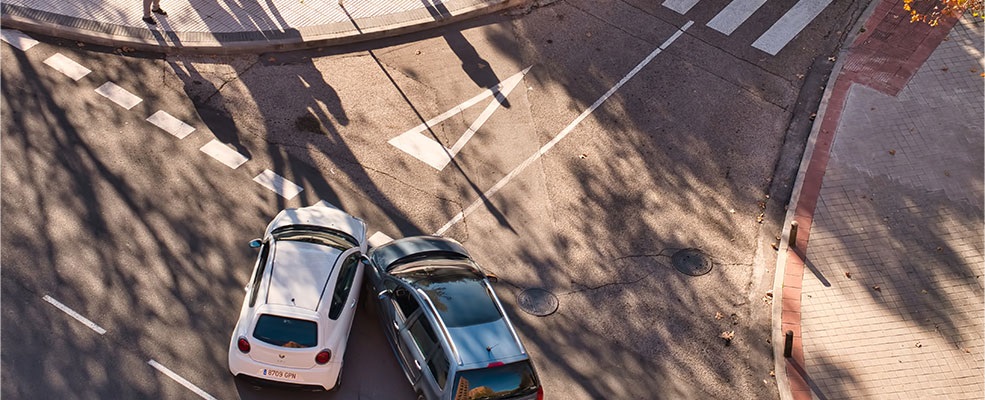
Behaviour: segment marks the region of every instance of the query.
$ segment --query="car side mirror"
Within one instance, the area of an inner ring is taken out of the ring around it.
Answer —
[[[492,273],[487,273],[486,276],[489,282],[493,283],[497,283],[499,280],[498,276],[496,274]]]
[[[260,239],[253,239],[248,243],[250,248],[256,249],[261,247],[262,245],[262,240]]]
[[[389,297],[390,293],[388,290],[381,290],[377,295],[378,299],[382,301]]]

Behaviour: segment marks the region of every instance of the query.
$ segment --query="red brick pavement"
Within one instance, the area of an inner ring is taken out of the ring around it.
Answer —
[[[786,359],[786,373],[793,398],[797,400],[812,400],[812,382],[806,373],[801,334],[801,292],[805,262],[802,255],[806,253],[813,219],[832,145],[849,90],[853,84],[861,84],[892,96],[896,96],[948,34],[957,20],[948,17],[935,27],[920,23],[911,23],[909,13],[903,9],[903,0],[881,0],[850,47],[830,93],[827,107],[820,119],[820,126],[795,209],[794,218],[799,226],[796,242],[788,246],[783,282],[781,322],[782,332],[793,331],[792,357]]]

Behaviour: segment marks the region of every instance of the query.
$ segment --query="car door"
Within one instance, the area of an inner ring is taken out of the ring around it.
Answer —
[[[341,336],[341,349],[345,348],[354,317],[358,300],[358,289],[362,283],[363,257],[356,247],[341,255],[342,261],[332,274],[336,275],[328,281],[334,286],[325,290],[332,290],[324,295],[331,296],[331,300],[328,315],[331,320],[337,321],[338,326],[343,327],[344,332]]]
[[[388,310],[385,312],[387,319],[384,325],[388,335],[394,339],[394,346],[407,378],[412,385],[416,385],[421,373],[420,362],[415,362],[411,348],[412,340],[407,332],[407,323],[421,314],[421,307],[419,302],[413,297],[404,284],[391,277],[386,277],[384,281],[385,295],[381,296],[382,308]]]
[[[415,368],[420,375],[416,388],[428,398],[436,399],[441,397],[443,387],[448,370],[447,362],[442,348],[434,328],[424,313],[420,312],[415,317],[408,320],[402,332]],[[439,352],[442,357],[435,357]],[[436,381],[440,379],[440,384]]]

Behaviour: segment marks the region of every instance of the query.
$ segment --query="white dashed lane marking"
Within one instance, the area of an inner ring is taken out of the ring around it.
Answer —
[[[140,103],[142,99],[112,82],[107,82],[95,90],[96,92],[128,110]]]
[[[102,328],[90,320],[49,296],[45,295],[42,299],[59,309],[80,322],[100,335],[106,334],[106,330]]]
[[[700,1],[698,0],[665,0],[662,5],[681,14],[685,14],[695,5]]]
[[[599,107],[628,81],[638,73],[661,52],[669,46],[692,25],[694,21],[688,21],[659,47],[652,52],[639,63],[626,75],[560,132],[551,140],[485,192],[471,204],[436,231],[435,235],[443,235],[450,227],[459,222],[476,210],[513,179],[547,152],[574,130],[577,125]]]
[[[56,53],[44,61],[45,64],[62,73],[76,81],[80,80],[91,72],[91,70],[65,56],[60,53]]]
[[[199,149],[202,150],[201,151],[227,166],[235,170],[249,159],[245,156],[244,156],[220,141],[216,139],[214,139]]]
[[[253,178],[254,181],[281,196],[289,200],[292,199],[304,189],[302,187],[297,185],[292,182],[268,169]]]
[[[26,51],[39,43],[38,41],[30,37],[19,31],[11,29],[0,29],[0,39],[9,44],[22,51]]]
[[[768,30],[753,43],[754,47],[772,55],[776,55],[787,44],[830,4],[832,0],[800,0]]]
[[[195,128],[174,117],[166,112],[161,110],[159,110],[145,120],[151,123],[172,135],[180,139],[183,139],[195,130]]]
[[[152,359],[147,363],[170,378],[193,392],[194,393],[204,399],[213,400],[217,400],[217,399],[198,387],[174,372]]]
[[[368,238],[368,244],[372,247],[377,247],[390,242],[394,240],[387,235],[381,232],[376,232]]]
[[[734,0],[706,24],[707,26],[726,35],[733,33],[737,28],[760,8],[767,0]]]

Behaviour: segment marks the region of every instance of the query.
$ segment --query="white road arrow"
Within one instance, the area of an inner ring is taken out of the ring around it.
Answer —
[[[445,112],[389,140],[390,144],[431,166],[440,171],[447,166],[481,127],[502,104],[511,92],[519,83],[531,67],[527,68],[501,82],[497,85]],[[447,148],[433,139],[425,136],[423,132],[489,97],[494,97],[485,109],[456,142],[451,148]]]

